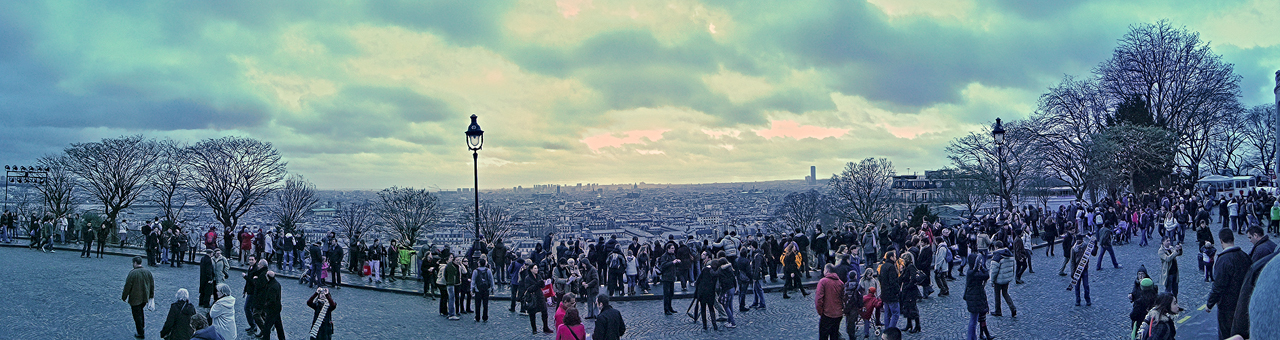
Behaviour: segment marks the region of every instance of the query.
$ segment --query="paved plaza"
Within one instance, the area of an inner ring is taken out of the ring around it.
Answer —
[[[0,286],[0,297],[10,305],[0,315],[0,334],[13,339],[126,339],[133,335],[128,306],[118,299],[123,280],[130,268],[128,257],[109,255],[102,259],[79,259],[76,252],[61,250],[51,254],[15,247],[0,247]],[[1040,248],[1033,257],[1035,273],[1023,277],[1028,283],[1011,287],[1011,293],[1019,309],[1019,317],[988,317],[991,330],[998,339],[1119,339],[1129,330],[1127,316],[1131,307],[1126,297],[1139,264],[1145,264],[1153,275],[1158,274],[1157,248],[1129,244],[1115,248],[1123,269],[1111,270],[1109,259],[1104,260],[1104,271],[1091,273],[1093,306],[1075,307],[1073,293],[1066,290],[1070,278],[1056,275],[1062,257],[1046,258]],[[335,311],[336,339],[550,339],[549,335],[530,335],[527,318],[507,311],[508,301],[494,301],[489,322],[478,326],[465,314],[462,321],[449,321],[437,315],[437,301],[414,296],[347,287],[332,292],[339,306]],[[779,293],[768,293],[768,309],[737,314],[738,328],[705,332],[686,316],[662,316],[660,301],[632,301],[615,303],[628,325],[626,339],[767,339],[810,338],[816,335],[816,319],[811,296],[782,300]],[[1191,310],[1181,315],[1178,333],[1181,338],[1211,338],[1216,332],[1215,314],[1200,311],[1210,286],[1196,269],[1195,254],[1189,251],[1179,259],[1181,274],[1180,303]],[[905,335],[907,339],[963,339],[968,316],[962,299],[963,277],[951,283],[952,295],[920,301],[924,333]],[[186,287],[196,298],[198,266],[189,265],[182,268],[150,267],[155,277],[157,311],[147,313],[147,337],[156,340],[175,290]],[[282,280],[285,330],[289,338],[304,339],[312,314],[303,301],[314,291],[290,279]],[[238,296],[243,284],[235,271],[230,285]],[[690,300],[677,300],[677,309],[684,310]],[[238,314],[239,330],[248,327]]]

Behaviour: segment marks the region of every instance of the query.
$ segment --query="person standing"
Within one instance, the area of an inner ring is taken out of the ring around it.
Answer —
[[[835,265],[825,264],[823,276],[819,281],[815,290],[815,308],[820,318],[818,332],[820,340],[839,340],[839,326],[844,314],[844,292],[843,283],[833,271]],[[850,332],[850,337],[854,336]]]
[[[670,242],[665,246],[666,252],[659,258],[656,266],[662,283],[664,315],[670,315],[678,313],[672,306],[672,300],[674,293],[674,284],[678,277],[677,272],[679,271],[681,260],[677,258],[675,254],[677,247],[674,242]]]
[[[1229,229],[1221,229],[1219,233],[1220,243],[1223,250],[1219,253],[1214,269],[1214,279],[1211,291],[1206,302],[1206,312],[1211,311],[1215,306],[1219,309],[1217,315],[1219,330],[1219,338],[1225,339],[1233,335],[1231,331],[1242,285],[1246,274],[1253,261],[1234,243],[1234,235]]]
[[[271,332],[273,328],[276,330],[277,335],[280,340],[286,340],[281,317],[282,308],[281,295],[281,287],[276,279],[274,271],[266,271],[264,281],[261,287],[258,287],[260,296],[258,301],[262,310],[264,322],[261,326],[261,333],[256,337],[268,340],[271,340]]]
[[[886,327],[896,327],[901,313],[900,306],[900,297],[902,289],[897,262],[896,250],[890,250],[885,253],[884,261],[880,265],[878,270],[880,289],[880,298],[884,305],[885,316],[884,323]]]
[[[126,302],[131,306],[131,310],[136,330],[135,338],[141,339],[145,338],[144,328],[145,322],[143,311],[143,307],[154,310],[154,283],[152,275],[149,271],[142,267],[142,257],[133,257],[132,262],[133,268],[127,276],[121,297],[122,301]]]
[[[989,310],[985,288],[985,284],[989,277],[985,258],[980,252],[970,251],[967,261],[970,265],[965,274],[966,278],[966,285],[963,298],[966,302],[967,310],[970,314],[970,318],[967,330],[968,340],[991,339],[990,333],[987,327],[986,316]]]
[[[199,281],[199,306],[205,308],[209,308],[210,299],[216,286],[216,281],[214,280],[215,272],[211,251],[206,250],[205,255],[201,258],[199,266],[200,270]]]
[[[329,248],[327,255],[326,253],[329,263],[329,273],[331,280],[331,285],[335,288],[341,289],[341,263],[344,251],[343,248],[334,241],[331,241],[332,243]]]
[[[1176,258],[1182,254],[1182,245],[1172,245],[1172,238],[1166,237],[1163,242],[1158,254],[1162,262],[1162,274],[1160,278],[1160,283],[1166,287],[1166,291],[1172,293],[1175,297],[1178,294],[1179,270]]]
[[[315,311],[309,334],[309,338],[313,340],[331,340],[334,330],[334,326],[332,320],[332,312],[336,307],[336,303],[331,296],[328,289],[321,287],[308,299],[307,305]]]
[[[626,328],[625,323],[620,313],[610,305],[610,297],[603,295],[598,295],[595,302],[600,311],[595,322],[595,326],[593,336],[594,340],[618,340],[625,334]]]
[[[526,278],[522,278],[522,281],[530,281],[524,284],[525,288],[524,297],[526,301],[526,311],[529,317],[530,323],[532,330],[532,334],[538,334],[536,319],[537,314],[541,314],[543,333],[554,333],[547,324],[548,319],[546,301],[544,297],[542,289],[544,285],[540,279],[538,265],[534,264],[529,267],[529,276]]]
[[[80,234],[81,238],[84,242],[84,247],[81,254],[81,258],[89,258],[91,255],[92,245],[95,238],[96,232],[92,222],[87,221],[83,221],[83,226]],[[0,224],[0,233],[3,233],[6,226]],[[7,222],[0,222],[3,224],[7,224]],[[5,216],[7,219],[7,212]]]
[[[483,257],[478,260],[478,267],[472,272],[471,285],[470,289],[475,294],[475,315],[474,317],[476,322],[488,322],[489,300],[494,282],[494,276],[488,267],[488,261]]]
[[[1080,307],[1080,298],[1082,292],[1087,306],[1091,306],[1091,296],[1089,280],[1089,269],[1086,262],[1084,266],[1080,266],[1082,261],[1088,261],[1089,254],[1086,254],[1087,246],[1085,239],[1081,238],[1075,238],[1075,244],[1070,253],[1072,268],[1079,270],[1081,274],[1077,281],[1069,288],[1075,291],[1076,301],[1075,305]]]
[[[147,257],[147,261],[149,266],[153,267],[157,266],[158,258],[159,254],[160,240],[161,233],[159,228],[150,228],[150,232],[146,234],[146,237],[144,245],[146,248],[145,252]]]
[[[1257,227],[1255,226],[1248,229],[1246,233],[1248,238],[1253,245],[1249,255],[1250,259],[1254,262],[1258,261],[1274,252],[1276,248],[1276,244],[1272,241],[1268,237],[1261,227]]]
[[[1173,319],[1182,311],[1175,295],[1166,292],[1159,295],[1155,298],[1154,307],[1148,312],[1144,322],[1139,329],[1146,332],[1144,339],[1161,340],[1172,340],[1176,338],[1176,324]],[[1231,229],[1221,229],[1227,231]]]
[[[442,273],[443,277],[443,282],[449,302],[447,302],[448,316],[448,320],[460,320],[459,316],[461,303],[459,303],[459,295],[456,290],[461,281],[460,277],[462,270],[458,264],[461,262],[457,257],[448,260]],[[380,246],[374,248],[381,248]]]
[[[939,296],[949,296],[949,283],[947,282],[949,271],[948,267],[952,256],[948,244],[944,241],[939,243],[933,255],[933,263],[935,282],[939,289]]]
[[[175,302],[172,303],[165,322],[160,332],[161,338],[168,340],[186,340],[191,339],[193,332],[190,323],[191,317],[196,314],[196,309],[189,301],[189,292],[185,289],[179,289],[175,296]]]

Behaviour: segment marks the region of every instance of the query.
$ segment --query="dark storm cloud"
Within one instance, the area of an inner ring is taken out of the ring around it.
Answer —
[[[451,117],[456,117],[462,114],[445,102],[404,88],[361,86],[346,87],[335,95],[309,104],[304,113],[294,116],[285,115],[279,118],[280,123],[306,135],[323,135],[340,140],[361,140],[369,138],[392,137],[405,134],[414,135],[406,124],[413,123],[436,122]],[[439,144],[442,140],[420,136],[415,140],[428,144]]]

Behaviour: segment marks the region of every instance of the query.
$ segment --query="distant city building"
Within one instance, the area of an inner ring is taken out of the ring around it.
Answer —
[[[810,169],[810,175],[806,178],[808,185],[812,186],[817,185],[816,172],[816,166],[811,166]]]
[[[944,190],[953,186],[957,182],[955,170],[948,170],[926,171],[924,176],[914,175],[893,176],[891,188],[901,202],[914,203],[938,203],[942,204],[953,203],[946,200]]]

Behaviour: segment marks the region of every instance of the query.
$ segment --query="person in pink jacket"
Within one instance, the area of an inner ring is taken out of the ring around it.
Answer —
[[[578,310],[575,308],[569,308],[565,314],[563,319],[564,323],[557,326],[556,335],[555,340],[585,340],[587,336],[584,325],[582,325]]]

